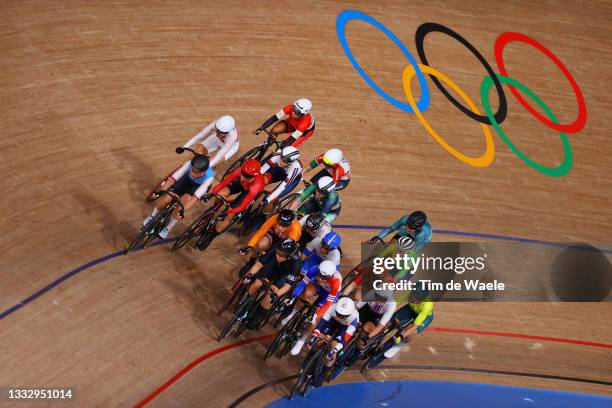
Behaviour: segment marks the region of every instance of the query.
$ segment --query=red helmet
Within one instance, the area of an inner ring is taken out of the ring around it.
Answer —
[[[260,174],[261,169],[261,165],[260,164],[257,160],[251,159],[246,161],[245,161],[241,168],[241,172],[244,176],[249,178],[254,177]]]

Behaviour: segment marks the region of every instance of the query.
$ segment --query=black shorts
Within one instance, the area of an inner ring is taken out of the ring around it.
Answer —
[[[370,322],[376,325],[378,324],[382,316],[376,313],[370,308],[369,304],[366,303],[360,310],[359,308],[359,319],[362,324],[362,325],[368,323],[366,322]]]
[[[179,196],[186,194],[194,195],[196,191],[201,185],[190,179],[190,178],[186,173],[176,181],[168,190],[169,192],[173,192]]]
[[[265,279],[268,279],[272,285],[279,289],[286,284],[291,284],[295,283],[299,276],[285,273],[279,273],[272,268],[263,267],[258,276],[258,279],[262,281]]]
[[[227,187],[229,190],[229,195],[232,195],[240,193],[245,193],[247,192],[241,184],[239,179],[234,179]]]

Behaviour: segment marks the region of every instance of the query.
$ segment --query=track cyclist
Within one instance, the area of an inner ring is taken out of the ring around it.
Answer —
[[[161,186],[161,189],[168,191],[179,197],[185,211],[191,208],[208,190],[213,182],[214,174],[213,168],[209,166],[209,160],[207,156],[197,154],[194,158],[185,163],[171,175],[169,179]],[[172,199],[168,196],[163,196],[157,201],[151,214],[144,219],[143,224],[144,226],[159,213]],[[179,220],[179,208],[175,208],[169,223],[159,233],[159,237],[165,239]]]
[[[248,328],[252,329],[256,328],[266,312],[270,310],[275,299],[283,295],[289,291],[294,283],[300,279],[300,273],[302,262],[298,254],[298,245],[293,239],[286,239],[279,244],[275,250],[271,250],[257,260],[245,276],[245,279],[251,279],[256,278],[249,288],[249,294],[253,295],[258,291],[262,284],[264,279],[268,279],[272,283],[261,302],[249,320]]]
[[[323,213],[327,222],[331,224],[337,217],[341,210],[341,201],[340,196],[335,190],[336,184],[330,176],[323,176],[316,183],[307,187],[302,193],[297,200],[294,200],[291,205],[291,209],[297,210],[300,214],[310,214],[315,212],[319,212]]]
[[[277,186],[261,203],[265,206],[276,201],[288,194],[297,186],[302,178],[303,170],[302,165],[299,160],[300,156],[298,149],[292,146],[286,146],[277,154],[273,155],[271,159],[262,166],[261,173],[265,176],[266,184],[270,184],[280,182]],[[272,209],[268,208],[268,212]]]
[[[374,237],[370,239],[370,242],[374,242],[376,238],[383,239],[395,231],[396,233],[391,240],[396,240],[400,237],[410,234],[414,237],[415,245],[415,251],[420,252],[424,250],[427,245],[432,239],[432,228],[430,223],[427,218],[426,214],[422,211],[415,211],[409,215],[405,215],[395,222],[389,227],[382,231]]]
[[[339,234],[332,231],[322,237],[314,239],[305,246],[302,257],[304,262],[303,266],[303,270],[307,270],[314,265],[318,265],[324,261],[331,261],[336,266],[336,270],[340,268],[341,256],[340,248],[341,242],[341,238]]]
[[[303,248],[315,238],[323,238],[327,233],[332,232],[332,227],[323,214],[324,213],[316,212],[311,214],[301,217],[299,221],[302,226],[302,235],[299,242],[301,248]]]
[[[339,353],[348,343],[353,335],[357,330],[360,318],[360,313],[357,309],[353,300],[348,297],[343,297],[326,311],[321,320],[313,331],[307,347],[309,349],[315,344],[319,337],[324,336],[329,336],[333,338],[332,343],[332,348],[326,357],[325,365],[318,377],[313,382],[313,386],[320,386],[324,379],[328,370],[334,363]],[[294,356],[293,350],[291,352]]]
[[[327,176],[332,178],[336,184],[335,190],[338,191],[346,188],[350,182],[351,177],[350,166],[343,154],[341,150],[334,148],[328,150],[324,153],[314,158],[309,164],[310,168],[305,171],[305,175],[317,168],[321,164],[325,165],[323,169],[313,176],[310,182],[314,183],[322,177]]]
[[[342,276],[337,269],[333,262],[327,260],[318,265],[313,265],[306,271],[302,281],[298,283],[292,293],[292,298],[298,298],[293,309],[288,316],[281,321],[284,326],[301,307],[305,302],[312,305],[316,303],[316,310],[311,325],[292,349],[291,354],[297,356],[303,346],[309,332],[313,330],[316,323],[327,311],[335,302],[339,294],[342,284]]]
[[[385,343],[380,350],[376,350],[374,354],[364,367],[369,366],[366,370],[375,367],[387,358],[392,358],[417,335],[425,330],[430,325],[433,320],[433,313],[434,303],[429,297],[429,292],[423,282],[418,282],[416,288],[410,292],[407,303],[393,314],[392,319],[399,321],[400,329],[391,341]]]
[[[393,298],[393,293],[389,291],[370,290],[367,294],[363,296],[364,300],[356,302],[356,306],[359,311],[360,320],[365,336],[361,338],[364,342],[382,332],[390,321],[397,308],[397,303]]]
[[[210,160],[210,167],[215,167],[223,161],[229,160],[239,149],[239,131],[235,123],[235,119],[229,115],[225,115],[218,118],[216,121],[212,122],[196,135],[187,142],[183,147],[188,148],[193,148],[197,153],[210,155],[218,149],[220,150]]]
[[[253,132],[256,134],[274,124],[270,132],[275,136],[286,133],[292,133],[283,143],[283,146],[288,146],[299,147],[311,137],[315,129],[315,120],[313,116],[310,112],[312,108],[312,104],[310,100],[304,98],[296,100],[294,104],[289,104],[268,119],[258,128]]]
[[[288,209],[284,209],[278,214],[276,214],[267,219],[263,225],[258,230],[249,240],[246,247],[242,249],[238,252],[242,255],[246,255],[249,249],[254,249],[253,253],[266,253],[270,248],[274,248],[281,242],[287,239],[297,242],[301,236],[302,228],[299,222],[297,221],[295,212]],[[255,263],[256,256],[250,259],[245,265],[241,271],[245,271]]]
[[[230,196],[237,195],[237,197],[231,200],[232,204],[226,215],[225,219],[215,226],[215,231],[217,234],[228,226],[233,216],[243,211],[264,191],[265,182],[264,177],[261,173],[261,166],[257,160],[246,160],[242,166],[237,168],[233,171],[217,185],[211,189],[211,193],[218,194],[229,201]]]

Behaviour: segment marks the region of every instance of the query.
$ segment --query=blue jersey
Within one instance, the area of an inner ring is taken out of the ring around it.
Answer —
[[[432,229],[431,225],[428,220],[423,226],[421,230],[414,237],[414,242],[415,246],[414,250],[417,252],[421,252],[427,245],[432,239]],[[406,228],[407,222],[408,224],[409,215],[405,215],[395,222],[389,227],[384,230],[377,235],[380,239],[384,238],[396,230],[399,237],[408,235],[409,233]]]
[[[194,178],[191,171],[188,171],[187,173],[189,177],[193,182],[198,184],[202,184],[208,180],[212,179],[213,178],[215,173],[214,172],[213,168],[209,167],[205,173],[201,176],[200,177]]]

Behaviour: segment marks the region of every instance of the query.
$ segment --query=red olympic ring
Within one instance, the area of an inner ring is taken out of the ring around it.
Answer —
[[[560,132],[572,133],[576,133],[583,129],[585,125],[587,117],[587,111],[584,97],[578,85],[573,77],[568,70],[558,58],[549,50],[546,47],[535,40],[523,34],[514,32],[506,32],[497,37],[494,47],[495,58],[500,71],[503,76],[509,76],[503,62],[503,50],[508,43],[515,41],[527,43],[545,54],[562,72],[570,84],[575,94],[579,110],[577,118],[573,123],[565,124],[556,123],[545,117],[528,104],[522,96],[514,86],[507,85],[511,91],[524,108],[528,110],[533,116],[548,127]]]

